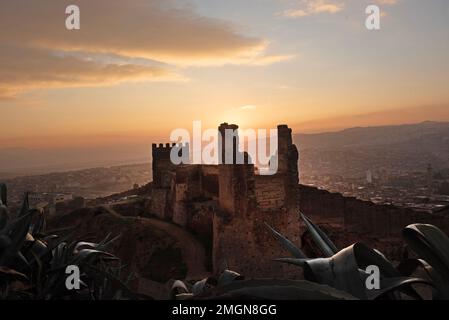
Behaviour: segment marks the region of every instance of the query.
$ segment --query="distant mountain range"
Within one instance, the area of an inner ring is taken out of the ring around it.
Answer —
[[[383,154],[395,156],[388,161],[400,165],[402,161],[409,163],[420,159],[418,166],[422,167],[424,162],[432,163],[440,167],[449,167],[449,122],[424,122],[416,124],[370,127],[357,127],[335,132],[312,134],[295,134],[293,139],[305,156],[302,160],[312,162],[317,154],[322,151],[357,152],[359,160],[367,159],[367,161],[382,158]],[[122,145],[93,148],[65,148],[48,150],[6,149],[0,150],[0,179],[10,178],[19,175],[42,174],[57,171],[64,171],[105,166],[139,163],[151,161],[151,140],[148,144]],[[416,153],[420,153],[419,158]]]
[[[335,149],[391,145],[412,147],[417,149],[423,147],[427,150],[434,148],[441,148],[449,151],[449,122],[432,122],[429,121],[416,124],[370,127],[356,127],[336,132],[332,132],[313,134],[294,134],[294,141],[303,149],[312,148]]]
[[[357,128],[352,128],[336,132],[313,134],[294,134],[294,140],[300,151],[300,166],[308,173],[312,172],[317,173],[324,172],[345,175],[349,172],[357,172],[361,173],[368,169],[381,167],[393,171],[424,171],[430,163],[437,170],[449,170],[449,123],[444,122],[424,122],[416,124]]]

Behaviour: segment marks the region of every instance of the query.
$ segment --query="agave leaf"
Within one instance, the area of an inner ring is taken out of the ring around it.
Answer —
[[[278,259],[274,259],[274,261],[290,264],[302,267],[304,266],[306,261],[312,260],[314,259],[305,259],[287,258],[276,258]]]
[[[50,230],[47,230],[46,233],[53,236],[64,233],[68,231],[73,231],[80,227],[80,224],[77,225],[68,227],[58,228]]]
[[[79,250],[86,249],[94,249],[98,247],[98,245],[97,243],[89,242],[77,242],[74,247],[73,252],[77,253]]]
[[[325,285],[322,285],[303,280],[288,280],[266,279],[261,279],[257,280],[248,280],[236,281],[226,286],[214,288],[211,292],[211,297],[220,299],[227,298],[249,298],[277,300],[353,300],[357,298],[345,292],[340,291]]]
[[[407,243],[410,247],[413,250],[444,276],[449,276],[449,237],[438,228],[432,225],[424,224],[414,224],[406,227],[403,231],[403,235]]]
[[[22,203],[22,206],[19,212],[18,217],[21,217],[25,215],[29,212],[30,208],[29,207],[29,195],[27,191],[24,195]]]
[[[21,260],[24,264],[25,266],[29,267],[30,263],[29,265],[29,262],[25,256],[19,251],[18,256],[19,260]]]
[[[98,283],[101,283],[101,281],[108,280],[112,286],[115,290],[120,290],[125,296],[130,298],[133,299],[137,299],[138,297],[129,289],[127,285],[122,282],[124,281],[122,281],[109,272],[105,270],[100,269],[91,265],[87,265],[89,266],[86,266],[87,274],[92,278],[96,279]]]
[[[40,258],[40,259],[46,255],[49,251],[47,245],[41,241],[39,240],[37,240],[33,242],[33,243],[29,250],[29,251],[33,253],[33,257],[36,256]],[[34,262],[32,261],[34,260],[30,260],[30,263]]]
[[[317,226],[306,216],[300,212],[301,217],[305,223],[312,236],[312,238],[315,243],[321,250],[326,257],[330,257],[336,253],[338,252],[338,250],[331,240],[328,237],[321,229]]]
[[[243,280],[244,278],[242,275],[236,272],[229,270],[225,270],[221,275],[218,280],[218,286],[222,286],[227,285],[231,283],[236,280]]]
[[[32,251],[31,252],[34,257],[38,267],[37,271],[36,280],[36,285],[37,291],[39,296],[42,296],[42,281],[43,265],[41,261],[37,255]]]
[[[354,245],[353,245],[342,250],[330,258],[318,258],[307,261],[304,265],[304,276],[306,280],[312,281],[330,286],[339,290],[344,291],[360,299],[367,299],[365,284],[357,264],[353,249]]]
[[[64,260],[63,254],[66,250],[66,244],[65,242],[72,236],[72,232],[66,234],[62,237],[53,237],[53,241],[51,241],[47,244],[45,249],[38,252],[37,255],[40,259],[47,255],[53,254],[52,261],[52,263],[56,263],[56,261],[59,265],[64,264],[67,262],[65,258]],[[34,256],[30,258],[30,263],[33,263],[35,260]],[[55,251],[56,247],[58,250]],[[56,253],[56,257],[55,259],[55,255]]]
[[[176,300],[189,300],[194,298],[194,294],[192,293],[181,293],[183,294],[178,294],[175,296]]]
[[[9,218],[9,213],[7,207],[1,204],[0,205],[0,230],[1,230],[7,225]]]
[[[380,284],[381,289],[377,290],[368,290],[368,299],[372,300],[376,299],[390,293],[397,291],[402,291],[407,292],[407,288],[408,290],[412,284],[424,284],[428,285],[433,286],[433,283],[427,280],[420,278],[401,277],[397,278],[389,278],[381,279]],[[417,297],[421,298],[420,296]]]
[[[31,234],[34,236],[38,234],[42,231],[45,224],[45,219],[42,213],[40,213],[38,214],[38,218],[37,220],[33,226]]]
[[[7,276],[15,279],[28,280],[28,277],[24,274],[17,271],[13,269],[8,268],[3,266],[0,266],[0,273]]]
[[[357,243],[354,247],[356,257],[359,269],[366,270],[367,266],[374,265],[379,267],[381,278],[398,278],[402,276],[402,275],[384,255],[378,250],[372,249],[361,243]],[[410,286],[404,285],[398,285],[398,291],[401,291],[410,296],[418,300],[421,300],[421,296]],[[395,299],[396,297],[392,295],[391,298]],[[366,277],[362,274],[362,278]]]
[[[441,277],[425,260],[419,259],[408,259],[401,262],[397,267],[398,271],[405,276],[410,276],[419,268],[424,270],[428,278],[432,281],[433,287],[433,299],[438,300],[443,299],[442,293],[446,290],[444,286],[444,281]]]
[[[113,243],[118,240],[121,236],[121,234],[118,235],[113,238],[110,239],[110,234],[108,234],[108,236],[102,241],[98,244],[97,249],[103,251],[108,250]]]
[[[306,259],[307,258],[305,254],[287,238],[278,232],[269,225],[266,222],[265,224],[271,231],[274,236],[280,243],[283,248],[289,252],[296,258],[302,259]]]
[[[29,220],[31,216],[35,214],[35,211],[31,211],[26,214],[26,215],[19,217],[10,220],[6,226],[0,232],[5,235],[10,235],[14,233],[19,228],[25,224]],[[28,229],[30,224],[29,222],[28,227]]]
[[[2,183],[0,183],[0,205],[7,206],[7,188],[6,184]]]
[[[420,259],[407,259],[403,261],[397,266],[397,270],[404,276],[411,276],[418,268],[422,268],[427,274],[431,279],[434,272],[433,268],[424,260]]]
[[[14,259],[17,257],[26,239],[27,234],[30,227],[33,212],[30,212],[17,219],[11,225],[4,228],[9,231],[10,229],[10,245],[4,249],[3,253],[0,257],[0,265],[8,266],[12,264]]]
[[[393,266],[390,262],[377,252],[360,243],[355,244],[346,248],[329,258],[322,258],[310,260],[304,262],[304,275],[307,280],[313,281],[333,287],[339,290],[347,292],[360,299],[369,299],[375,296],[370,290],[367,290],[365,283],[368,276],[364,270],[368,265],[375,265],[379,267],[381,280],[389,284],[376,295],[381,295],[395,291],[401,291],[415,298],[420,299],[420,296],[408,285],[413,282],[412,278],[400,278],[400,274]],[[399,279],[395,282],[391,279]],[[419,279],[420,283],[425,280]],[[394,295],[390,298],[396,298]]]
[[[52,270],[56,270],[62,267],[64,267],[69,263],[64,259],[65,255],[65,252],[67,247],[67,243],[63,242],[60,242],[56,247],[52,249],[52,253],[51,268]]]
[[[86,263],[90,262],[92,259],[100,257],[116,258],[115,256],[107,252],[91,249],[83,249],[78,252],[78,253],[73,261],[73,264],[77,264]]]
[[[449,239],[447,235],[438,228],[432,225],[424,224],[414,224],[406,227],[402,233],[405,240],[409,246],[420,258],[425,260],[432,268],[431,276],[435,279],[434,283],[438,291],[438,296],[445,299],[449,299]]]
[[[55,239],[60,238],[56,235],[52,234],[51,235],[47,235],[43,237],[42,236],[42,241],[47,243],[54,240]]]
[[[183,281],[177,280],[172,284],[170,292],[172,298],[176,298],[178,294],[186,294],[190,293],[186,285]]]
[[[206,278],[200,281],[197,281],[192,287],[192,291],[193,295],[197,295],[201,294],[205,291],[206,285],[208,279]]]

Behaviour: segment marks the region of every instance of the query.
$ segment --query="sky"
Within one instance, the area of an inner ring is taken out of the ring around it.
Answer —
[[[214,128],[224,121],[238,124],[245,128],[272,128],[284,122],[298,132],[316,132],[337,130],[350,127],[421,122],[426,120],[449,121],[449,1],[443,0],[131,0],[124,1],[112,0],[0,0],[0,149],[22,148],[47,150],[54,148],[95,148],[167,141],[172,129],[182,128],[190,129],[194,120],[202,120],[204,128]],[[365,26],[365,8],[372,3],[381,8],[381,30],[369,31]],[[80,30],[67,30],[65,26],[65,7],[74,3],[80,7]]]

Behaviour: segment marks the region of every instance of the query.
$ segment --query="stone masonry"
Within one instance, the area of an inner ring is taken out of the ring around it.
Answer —
[[[248,164],[248,154],[244,154],[245,164],[227,164],[220,161],[218,165],[201,165],[187,164],[173,165],[170,160],[170,151],[175,147],[181,152],[189,152],[187,146],[153,144],[153,182],[151,212],[160,218],[168,220],[187,228],[212,244],[210,250],[211,266],[214,272],[219,272],[226,268],[234,270],[250,277],[282,277],[288,273],[291,278],[299,269],[273,262],[273,258],[278,258],[283,251],[266,226],[265,222],[300,246],[300,234],[298,190],[298,150],[292,142],[292,130],[285,125],[279,125],[278,130],[278,170],[275,175],[265,176],[256,174],[257,170],[253,164]],[[233,154],[226,155],[224,141],[218,141],[220,160],[226,158],[235,160],[237,156],[238,136],[233,141]],[[223,123],[218,130],[222,133],[227,129],[238,130],[238,125]]]

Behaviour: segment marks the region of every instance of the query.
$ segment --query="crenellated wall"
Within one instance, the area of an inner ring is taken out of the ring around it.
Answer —
[[[155,188],[169,188],[171,181],[171,172],[175,169],[176,165],[172,163],[170,156],[173,149],[177,152],[179,156],[184,156],[185,162],[189,162],[189,144],[183,144],[169,143],[165,144],[152,144],[152,160],[153,180],[153,184]]]
[[[281,277],[287,274],[291,278],[300,275],[297,268],[273,262],[276,257],[289,256],[289,252],[284,252],[265,224],[267,223],[300,247],[303,236],[307,247],[307,234],[300,225],[299,209],[317,223],[326,225],[340,245],[348,245],[363,238],[369,241],[378,240],[377,246],[383,247],[400,255],[401,248],[396,244],[403,228],[412,223],[431,223],[449,233],[449,217],[441,214],[433,214],[387,205],[380,205],[307,186],[298,184],[298,151],[291,138],[291,129],[281,124],[278,128],[278,172],[273,176],[257,176],[254,165],[250,164],[193,165],[189,164],[173,165],[170,160],[170,155],[173,145],[153,145],[153,169],[154,181],[150,211],[162,219],[169,220],[191,231],[203,239],[209,251],[211,268],[217,273],[226,268],[232,269],[249,277]],[[225,123],[220,126],[220,131],[239,128]],[[220,150],[221,157],[227,156],[225,150]],[[236,154],[228,154],[228,158],[237,158]],[[237,145],[238,137],[232,144]],[[218,143],[223,149],[225,144]]]

